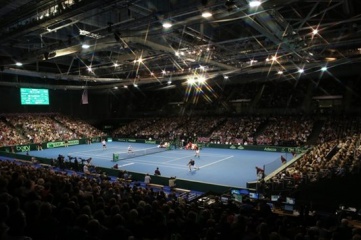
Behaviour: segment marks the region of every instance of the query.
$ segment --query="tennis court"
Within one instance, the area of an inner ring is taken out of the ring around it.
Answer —
[[[170,150],[152,153],[157,146],[153,144],[131,143],[135,157],[128,153],[128,149],[129,143],[119,142],[108,142],[105,150],[101,143],[95,143],[88,145],[79,145],[60,148],[47,149],[42,151],[33,151],[29,152],[30,156],[49,158],[57,158],[59,154],[63,155],[67,161],[69,156],[85,159],[92,158],[91,164],[97,166],[107,168],[112,168],[117,162],[120,170],[126,170],[132,172],[153,174],[155,169],[159,166],[162,176],[168,177],[175,176],[179,179],[183,179],[189,181],[201,182],[218,185],[241,188],[246,188],[246,183],[257,179],[255,166],[261,166],[274,162],[280,159],[281,153],[256,151],[237,150],[208,148],[203,148],[200,152],[200,158],[194,158],[195,151],[182,149]],[[187,164],[192,157],[196,161],[196,165],[201,169],[189,171]],[[127,158],[113,162],[113,154],[119,154],[120,158]],[[140,156],[139,152],[148,153],[152,154]],[[289,159],[291,156],[284,155]],[[278,165],[281,166],[281,160]],[[129,158],[125,157],[129,154]]]

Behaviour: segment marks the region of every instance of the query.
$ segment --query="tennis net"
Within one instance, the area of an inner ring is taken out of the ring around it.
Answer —
[[[153,147],[149,148],[142,149],[136,150],[134,150],[130,152],[125,152],[113,153],[113,161],[115,162],[121,160],[138,157],[151,154],[162,152],[169,150],[169,148],[157,147]]]

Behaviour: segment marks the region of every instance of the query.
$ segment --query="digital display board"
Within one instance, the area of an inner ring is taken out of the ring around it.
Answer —
[[[20,91],[21,105],[49,105],[49,90],[47,89],[24,88],[23,88],[20,88]]]

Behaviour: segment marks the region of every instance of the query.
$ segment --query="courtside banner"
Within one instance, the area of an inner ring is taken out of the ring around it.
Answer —
[[[270,146],[264,146],[260,145],[256,146],[249,145],[247,146],[241,145],[237,145],[217,144],[210,144],[206,147],[215,148],[229,149],[236,150],[250,150],[257,151],[276,152],[295,153],[301,153],[306,151],[307,149],[308,148],[296,147],[290,147]]]
[[[21,145],[9,146],[2,147],[1,146],[0,151],[11,153],[20,152],[27,152],[32,150],[36,150],[37,144],[29,144],[25,145]]]
[[[153,144],[159,144],[162,142],[158,140],[154,140],[138,139],[133,139],[129,138],[131,139],[123,138],[114,138],[113,141],[122,142],[140,143]]]
[[[17,145],[15,148],[15,152],[26,152],[31,151],[31,145]]]
[[[48,142],[46,145],[47,148],[51,148],[64,147],[65,145],[64,141],[60,141],[62,142]],[[79,145],[79,140],[69,140],[68,143],[69,147],[71,145]]]

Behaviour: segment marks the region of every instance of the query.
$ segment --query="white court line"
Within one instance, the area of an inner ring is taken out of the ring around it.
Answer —
[[[201,166],[198,167],[202,168],[207,167],[212,165],[226,160],[235,157],[233,155],[228,157],[227,157],[211,163]]]
[[[119,164],[119,161],[131,161],[133,162],[126,163],[121,166],[126,166],[136,164],[140,164],[152,166],[162,166],[170,168],[179,169],[188,169],[188,167],[183,167],[183,163],[182,165],[178,164],[168,164],[169,162],[173,162],[184,158],[188,158],[190,157],[189,155],[187,156],[164,162],[157,162],[157,163],[149,161],[143,160],[134,161],[134,159],[125,159],[117,161]],[[211,163],[201,166],[198,167],[202,168],[207,167],[214,164],[221,162],[234,157],[233,155],[228,157],[227,157]],[[113,162],[109,157],[106,157],[98,155],[86,155],[89,156],[97,156],[98,159],[103,159],[108,161]]]
[[[95,157],[105,159],[109,157],[105,156],[109,154],[97,154],[83,153],[85,154],[81,154],[81,156],[76,156],[79,157],[84,157],[82,158],[86,157],[90,157],[95,158]],[[71,156],[73,155],[68,154]]]
[[[200,157],[215,157],[219,158],[228,156],[230,155],[226,155],[222,154],[224,155],[216,154],[200,154]]]
[[[186,169],[186,167],[181,167],[184,165],[182,164],[172,164],[174,165],[165,164],[161,162],[155,162],[144,160],[135,160],[134,158],[124,159],[120,160],[115,162],[110,159],[107,157],[105,157],[99,156],[98,159],[103,159],[107,161],[120,164],[119,162],[129,162],[124,164],[130,165],[135,164],[140,164],[154,166],[161,166],[173,168],[180,169]],[[132,164],[129,164],[130,163]]]
[[[164,163],[169,163],[180,160],[180,159],[184,159],[187,158],[188,159],[194,156],[195,155],[189,155],[191,156],[186,156],[175,158],[174,158],[171,160],[163,162]]]
[[[132,165],[136,163],[131,162],[133,163],[122,164],[124,165],[118,165],[118,167],[122,167]]]
[[[72,152],[68,153],[68,155],[75,154],[80,154],[85,153],[85,154],[90,152],[101,151],[105,151],[113,149],[118,149],[120,148],[113,147],[112,148],[102,149],[103,148],[88,150],[84,151]],[[127,149],[125,148],[120,150],[124,150],[124,153],[128,152],[127,151]]]
[[[200,151],[200,155],[201,157],[204,156],[222,156],[220,157],[224,156],[228,156],[225,154],[220,154],[205,152]],[[184,151],[179,151],[176,153],[172,153],[174,154],[178,154],[178,153],[180,154],[183,152],[183,153],[187,153],[190,154],[190,153],[194,155],[195,155],[195,154],[194,150],[193,152],[188,152],[186,151],[182,152]]]
[[[171,160],[164,162],[165,163],[169,163],[180,160],[180,159],[189,158],[189,159],[191,158],[195,158],[196,156],[192,154],[193,155],[185,155],[187,156],[183,155],[182,157],[174,158]],[[200,157],[204,156],[202,157],[212,157],[216,156],[212,154],[210,155],[203,155]],[[222,157],[224,156],[225,157],[229,155],[219,155],[217,156],[222,156]]]
[[[182,165],[166,165],[161,163],[147,162],[133,162],[129,163],[126,163],[122,165],[118,165],[118,167],[126,166],[135,164],[139,164],[151,166],[158,167],[163,167],[177,169],[188,169],[188,167],[184,167],[182,163]]]

